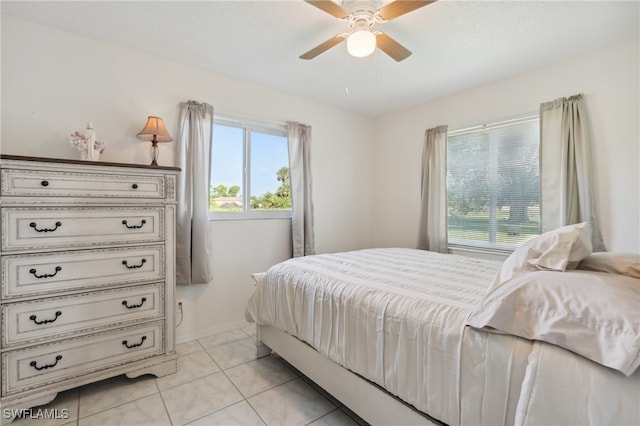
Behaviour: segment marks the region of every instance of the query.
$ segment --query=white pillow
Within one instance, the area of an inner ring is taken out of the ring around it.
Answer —
[[[469,318],[467,324],[486,331],[514,335],[531,340],[538,340],[560,346],[598,363],[620,371],[629,377],[640,364],[640,280],[626,276],[608,273],[583,271],[537,271],[521,275],[491,290],[479,304]]]
[[[530,271],[543,270],[549,270],[564,271],[568,269],[574,269],[580,261],[591,253],[592,249],[587,223],[583,223],[568,225],[545,233],[528,241],[517,249],[507,258],[498,271],[493,283],[492,288],[514,277]]]
[[[636,278],[640,278],[640,254],[630,253],[596,252],[598,253],[593,253],[582,260],[578,265],[577,269],[612,273],[624,275]]]

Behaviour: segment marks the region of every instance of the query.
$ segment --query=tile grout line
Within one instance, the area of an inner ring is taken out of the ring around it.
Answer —
[[[195,339],[210,358],[220,370],[225,377],[237,391],[242,398],[242,400],[236,402],[212,412],[190,422],[191,423],[213,414],[221,411],[241,402],[246,402],[252,410],[261,420],[266,426],[268,423],[249,401],[249,398],[254,397],[265,392],[273,389],[297,379],[301,378],[298,372],[294,371],[287,365],[277,358],[273,357],[279,364],[291,371],[294,375],[294,377],[284,382],[261,391],[251,396],[245,396],[225,371],[227,370],[247,364],[261,358],[255,358],[241,363],[237,365],[230,366],[226,368],[221,368],[207,349],[202,344],[199,339]],[[247,338],[255,338],[255,336],[249,335],[246,331],[241,328],[240,331],[241,331],[248,336],[225,342],[218,345],[212,346],[212,348],[239,341]]]
[[[79,389],[77,389],[77,415],[75,423],[76,426],[79,426],[80,424],[80,413],[81,393],[81,388]]]
[[[160,397],[168,419],[172,426],[176,426],[171,416],[165,401],[164,396],[163,396],[158,384],[156,379],[154,379],[154,383],[156,387],[158,393]]]
[[[230,366],[225,369],[220,367],[211,354],[203,347],[206,353],[219,368],[222,373],[237,391],[242,398],[242,400],[221,408],[198,419],[194,420],[195,421],[228,408],[234,405],[244,401],[261,420],[266,425],[268,425],[267,421],[263,417],[254,407],[249,400],[249,397],[245,396],[242,392],[225,371],[246,364],[261,358],[257,358],[232,366]],[[294,372],[295,377],[280,384],[281,385],[300,377]],[[257,393],[251,397],[275,388],[277,385]],[[249,335],[246,331],[241,328],[240,330],[250,338],[256,337]],[[224,343],[226,344],[238,341],[247,338],[243,336],[243,338]],[[287,366],[279,361],[285,367]],[[200,346],[203,345],[199,342]],[[222,346],[222,344],[216,346]],[[256,354],[257,352],[257,346],[256,348]]]
[[[308,426],[317,421],[331,414],[340,409],[339,407],[335,407],[334,409],[324,414],[317,418],[310,421],[304,425],[302,426]]]
[[[242,399],[204,415],[196,419],[194,419],[185,424],[186,425],[197,421],[201,419],[228,408],[234,405],[244,401],[248,403],[247,399],[225,372],[225,369],[221,368],[218,363],[198,339],[193,339],[197,342],[201,349],[183,355],[189,355],[200,351],[200,350],[204,351],[209,358],[219,370],[210,374],[179,384],[166,389],[165,390],[171,389],[178,386],[186,384],[205,377],[208,377],[214,374],[222,373],[224,376],[231,384],[242,398]],[[213,348],[239,341],[247,337],[241,337],[243,338],[227,341],[211,347]],[[162,391],[159,390],[160,394],[163,399],[163,405],[165,400],[162,396]],[[245,334],[247,334],[243,329],[238,329]],[[237,365],[242,365],[251,361],[248,361]],[[168,414],[168,410],[165,403],[165,409]],[[238,366],[232,366],[227,368],[233,368]],[[169,416],[173,426],[173,422]],[[188,341],[183,343],[189,343]]]
[[[248,397],[244,395],[241,391],[233,381],[227,374],[225,370],[223,368],[222,372],[227,379],[233,386],[243,398],[242,401],[239,401],[231,405],[233,405],[243,401],[246,402],[256,415],[262,420],[265,425],[269,425],[255,409],[252,404],[248,401]],[[249,361],[239,365],[243,365],[246,364],[252,361]],[[233,366],[235,367],[231,367],[229,368],[234,368],[238,366]],[[224,407],[227,408],[229,407]]]

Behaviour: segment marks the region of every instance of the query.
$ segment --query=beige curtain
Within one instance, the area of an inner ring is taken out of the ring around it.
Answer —
[[[418,248],[443,253],[447,253],[447,195],[446,191],[447,145],[447,136],[448,126],[444,125],[426,130],[422,159],[421,206],[419,221]]]
[[[292,210],[292,239],[293,257],[315,254],[312,193],[312,182],[310,157],[311,127],[300,123],[288,122],[287,125],[291,188]]]
[[[210,104],[188,101],[181,104],[178,141],[178,165],[182,170],[178,180],[178,196],[176,238],[176,283],[184,285],[202,283],[209,283],[211,279],[209,225],[208,213],[209,205],[210,154],[214,109]]]
[[[597,213],[592,175],[591,146],[587,114],[583,95],[579,94],[571,97],[557,99],[540,105],[540,139],[541,215],[542,233],[565,225],[583,222],[588,222],[593,251],[606,251],[599,225],[599,218]]]

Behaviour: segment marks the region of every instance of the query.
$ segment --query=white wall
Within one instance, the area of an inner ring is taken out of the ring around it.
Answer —
[[[598,203],[605,242],[609,250],[640,252],[640,133],[639,42],[635,40],[586,55],[554,64],[508,79],[412,107],[386,116],[376,122],[376,191],[385,196],[386,203],[376,203],[374,244],[382,246],[402,246],[415,247],[419,211],[421,156],[425,129],[446,123],[453,129],[537,111],[540,103],[584,92],[591,123]]]
[[[314,187],[316,250],[322,252],[363,248],[371,245],[372,158],[372,118],[250,84],[200,69],[125,49],[40,25],[2,15],[2,124],[0,150],[6,154],[78,159],[79,155],[67,142],[68,133],[84,128],[86,121],[92,121],[98,137],[107,143],[102,161],[149,164],[149,143],[135,138],[149,114],[163,117],[172,136],[177,137],[179,103],[191,99],[211,103],[218,111],[264,122],[300,121],[312,126],[312,163]],[[251,273],[262,271],[272,264],[290,256],[289,221],[268,220],[264,221],[218,221],[211,223],[214,279],[210,285],[178,286],[177,296],[184,301],[185,317],[177,332],[179,340],[230,327],[244,321],[244,306],[251,289]],[[173,166],[176,142],[161,145],[159,164]]]

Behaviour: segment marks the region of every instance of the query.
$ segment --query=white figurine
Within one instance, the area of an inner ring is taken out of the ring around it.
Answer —
[[[105,143],[97,139],[92,123],[88,122],[86,126],[86,133],[81,133],[77,130],[69,136],[69,143],[81,152],[81,159],[91,161],[99,161],[100,157],[104,150]]]
[[[87,151],[88,157],[87,155],[89,161],[99,161],[100,157],[100,153],[101,149],[97,146],[96,141],[96,135],[93,126],[92,122],[88,122],[86,128],[87,130],[85,135],[87,140]]]

